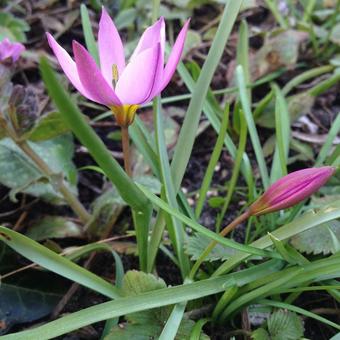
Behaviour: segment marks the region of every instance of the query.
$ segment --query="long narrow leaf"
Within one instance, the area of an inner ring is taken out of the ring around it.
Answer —
[[[242,65],[238,65],[236,69],[236,77],[239,88],[242,106],[248,126],[248,128],[251,139],[256,157],[260,172],[264,188],[268,188],[269,184],[269,178],[267,169],[262,149],[251,110],[249,100],[247,95],[246,86]]]
[[[3,340],[47,340],[67,333],[93,323],[128,314],[135,312],[188,301],[215,294],[223,291],[230,286],[235,285],[242,286],[254,280],[265,276],[280,269],[283,264],[279,261],[276,265],[270,261],[259,266],[221,277],[183,285],[161,289],[145,293],[131,297],[122,298],[87,308],[41,326],[30,330],[3,336]]]
[[[7,228],[0,226],[0,240],[23,256],[43,267],[71,280],[96,291],[111,298],[118,298],[120,295],[119,290],[113,285],[62,256],[57,254],[45,247],[25,236]]]
[[[226,5],[216,34],[213,41],[206,60],[204,64],[198,80],[183,123],[178,140],[171,165],[171,171],[175,189],[178,190],[182,181],[188,163],[195,139],[201,113],[209,87],[211,81],[217,66],[223,53],[226,43],[228,39],[242,3],[241,1],[237,1],[229,0]]]

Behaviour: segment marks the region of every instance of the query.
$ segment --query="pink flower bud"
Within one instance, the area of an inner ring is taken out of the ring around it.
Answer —
[[[263,195],[258,198],[249,208],[250,215],[256,216],[288,208],[302,201],[310,196],[326,183],[333,174],[337,168],[328,166],[317,168],[309,168],[293,172],[283,177],[270,186]]]

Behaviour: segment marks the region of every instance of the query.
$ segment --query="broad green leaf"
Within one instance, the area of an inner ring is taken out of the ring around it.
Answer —
[[[12,41],[16,41],[25,42],[26,40],[26,36],[25,32],[29,31],[30,29],[29,25],[24,20],[16,18],[10,13],[2,11],[0,14],[0,41],[7,37],[8,39]]]
[[[26,235],[27,236],[34,240],[39,241],[50,238],[56,238],[79,237],[83,237],[83,231],[81,227],[67,218],[60,216],[44,216],[38,220],[34,221],[28,228]]]
[[[12,284],[2,283],[0,290],[0,334],[6,333],[13,326],[17,324],[33,322],[49,314],[54,308],[57,302],[61,299],[62,295],[60,292],[58,293],[51,291],[40,291],[39,288],[28,288]],[[39,284],[35,285],[39,287]]]
[[[290,243],[297,249],[302,252],[309,254],[323,254],[325,255],[336,252],[336,249],[334,249],[334,242],[332,232],[339,241],[340,239],[340,221],[334,220],[320,225],[314,228],[300,233],[292,237]]]
[[[0,141],[0,182],[4,185],[12,189],[13,198],[17,192],[24,192],[43,199],[50,202],[59,204],[63,202],[62,196],[56,191],[51,183],[43,175],[33,162],[17,147],[11,139],[5,138]],[[76,193],[76,174],[74,165],[72,161],[74,149],[72,139],[68,134],[57,138],[39,143],[29,143],[32,148],[49,166],[55,173],[57,177],[62,175],[67,180],[67,184],[72,191]]]
[[[287,99],[288,111],[289,111],[291,123],[295,121],[300,117],[306,114],[310,113],[310,111],[315,102],[315,97],[311,95],[308,91],[288,97]],[[264,110],[261,115],[257,118],[256,123],[261,126],[267,128],[274,128],[275,126],[274,111],[275,113],[274,107],[274,103],[272,100]]]
[[[134,296],[139,294],[145,292],[161,289],[166,287],[166,283],[160,278],[155,277],[153,274],[148,274],[140,271],[132,270],[133,271],[128,271],[125,275],[123,279],[122,290],[125,296]]]
[[[334,26],[331,32],[331,34],[329,38],[332,42],[338,45],[340,45],[340,23],[338,23],[338,24]]]
[[[254,340],[271,340],[271,339],[268,333],[265,329],[261,328],[259,328],[257,329],[251,333],[251,339]]]
[[[91,206],[91,219],[87,227],[88,232],[91,234],[99,237],[103,235],[107,229],[112,227],[117,220],[126,204],[120,196],[114,186],[103,192],[100,196],[95,199]]]
[[[197,260],[207,247],[210,244],[211,240],[207,237],[198,233],[197,232],[194,236],[187,237],[186,252],[188,253],[192,260]],[[235,250],[231,248],[225,246],[221,244],[217,244],[214,248],[205,259],[205,261],[225,260],[229,258],[235,254]]]
[[[295,313],[280,309],[280,310],[274,312],[269,318],[267,322],[268,324],[268,330],[270,335],[270,339],[275,340],[298,340],[302,338],[304,333],[304,327],[301,318],[295,314]]]
[[[41,117],[32,131],[28,134],[27,138],[32,141],[37,142],[46,140],[51,139],[70,131],[70,128],[66,125],[59,112],[53,111]]]

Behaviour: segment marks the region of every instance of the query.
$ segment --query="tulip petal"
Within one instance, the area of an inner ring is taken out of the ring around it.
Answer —
[[[53,51],[62,69],[67,77],[76,89],[84,96],[91,100],[95,100],[91,94],[85,89],[80,80],[75,62],[72,59],[65,49],[60,46],[52,36],[50,33],[46,33],[49,45]]]
[[[124,69],[125,65],[124,48],[119,34],[113,22],[103,6],[101,18],[99,23],[98,40],[98,44],[100,59],[100,64],[102,73],[107,82],[110,84],[112,83],[112,66],[117,65],[119,75],[121,75]]]
[[[165,39],[165,24],[164,19],[162,16],[156,23],[146,29],[142,35],[139,41],[137,46],[134,51],[130,59],[130,63],[131,62],[141,53],[146,50],[155,46],[159,43],[161,48],[161,53],[164,53]]]
[[[179,33],[171,52],[164,70],[163,78],[163,82],[161,88],[161,90],[168,85],[176,69],[180,59],[183,49],[188,29],[190,21],[190,19],[188,19]]]
[[[157,45],[142,52],[127,65],[122,75],[119,79],[116,88],[116,92],[118,96],[123,104],[139,104],[144,103],[149,96],[155,84],[157,76],[160,54],[161,56],[161,48],[159,42]]]
[[[96,64],[96,63],[92,57],[86,50],[83,46],[75,41],[73,41],[73,50],[75,58],[76,65],[81,83],[87,91],[89,93],[90,93],[94,101],[107,106],[117,105],[121,105],[120,101],[113,89],[106,81]]]

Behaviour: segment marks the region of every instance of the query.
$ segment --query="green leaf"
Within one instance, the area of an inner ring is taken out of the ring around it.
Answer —
[[[160,278],[155,277],[153,274],[148,274],[140,271],[132,270],[133,271],[128,271],[125,275],[123,279],[123,284],[122,291],[125,296],[134,296],[139,294],[145,292],[161,289],[166,287],[166,283]]]
[[[86,45],[90,53],[95,60],[98,66],[100,65],[99,60],[98,50],[96,42],[94,38],[88,11],[86,6],[85,4],[81,4],[80,10],[81,16],[82,26],[84,34]]]
[[[309,113],[311,109],[315,102],[315,96],[313,96],[307,91],[288,97],[287,100],[288,110],[290,114],[290,119],[292,123],[302,116]],[[274,102],[271,102],[265,109],[256,121],[256,123],[262,127],[269,128],[274,128],[275,126],[274,111],[275,113],[274,106]]]
[[[261,328],[259,328],[257,329],[251,333],[251,339],[254,340],[271,340],[271,339],[268,333],[265,329]]]
[[[220,196],[215,196],[217,197],[212,197],[208,199],[208,203],[210,207],[215,208],[221,208],[219,207],[223,206],[224,202],[225,202],[225,198]]]
[[[267,322],[268,324],[268,330],[272,340],[297,340],[302,338],[304,333],[304,329],[302,321],[300,317],[295,314],[295,313],[280,309],[280,310],[274,312],[269,318]]]
[[[105,191],[98,197],[94,201],[91,206],[91,219],[87,227],[88,232],[93,235],[101,237],[109,227],[110,228],[117,220],[126,204],[117,191],[115,187],[111,187]]]
[[[29,25],[24,20],[16,18],[10,13],[2,11],[0,14],[0,41],[7,37],[9,40],[14,41],[24,42],[26,41],[26,37],[25,32],[29,31],[30,29]]]
[[[103,339],[108,340],[130,340],[131,338],[135,339],[146,340],[159,338],[165,323],[171,314],[172,308],[171,306],[164,306],[164,307],[152,309],[126,315],[127,323],[114,326],[109,334]],[[127,296],[137,296],[143,293],[155,291],[166,287],[165,282],[160,278],[158,278],[151,274],[147,274],[143,272],[133,270],[126,273],[123,279],[122,290],[123,294]],[[193,321],[187,319],[183,319],[179,327],[178,332],[175,338],[179,340],[183,339],[187,339],[194,325]]]
[[[35,165],[15,144],[10,138],[0,139],[0,182],[4,185],[12,189],[12,193],[14,197],[17,192],[24,192],[43,199],[52,203],[58,204],[63,203],[62,197],[48,180]],[[40,143],[29,143],[32,148],[49,166],[56,175],[62,174],[67,181],[66,183],[73,192],[76,192],[76,174],[75,167],[72,160],[74,148],[71,136],[65,135],[56,138],[52,140],[48,140]]]
[[[207,237],[198,233],[197,232],[194,236],[187,237],[186,252],[191,256],[191,260],[197,260],[207,247],[210,244],[211,240]],[[235,254],[235,250],[231,248],[225,246],[221,244],[217,244],[205,259],[205,261],[225,260],[229,258]]]
[[[46,140],[51,139],[70,131],[69,127],[66,125],[59,112],[53,111],[41,117],[35,127],[30,132],[27,137],[29,140],[37,142]]]
[[[340,239],[340,221],[334,220],[322,224],[314,228],[300,233],[292,237],[290,242],[296,249],[302,252],[309,254],[323,254],[325,255],[336,252],[336,249],[334,249],[334,242],[332,232],[339,241]]]
[[[200,281],[173,287],[169,287],[141,294],[137,296],[126,297],[111,301],[87,308],[48,323],[39,327],[29,330],[8,335],[2,340],[35,340],[48,335],[51,338],[64,334],[92,323],[136,312],[192,300],[222,292],[232,285],[242,286],[262,277],[263,278],[282,268],[282,262],[278,262],[268,261],[268,262],[249,269],[242,270],[238,272],[224,276]]]
[[[17,324],[33,322],[49,314],[53,309],[62,296],[62,294],[51,291],[45,292],[41,291],[36,288],[31,288],[23,287],[13,284],[2,283],[0,291],[0,334],[4,334],[13,326]]]
[[[238,13],[242,2],[228,1],[224,9],[217,31],[197,82],[183,122],[171,165],[171,174],[175,190],[178,190],[182,181],[190,156],[196,136],[197,129],[199,124],[202,109],[205,104],[205,98],[209,88],[211,80],[219,63]]]
[[[41,266],[58,274],[85,286],[111,298],[116,298],[120,296],[119,290],[114,286],[108,282],[96,275],[65,258],[57,254],[45,247],[27,237],[7,228],[0,226],[0,241],[2,241],[18,253]]]
[[[331,32],[331,34],[329,38],[332,42],[338,45],[340,45],[340,23],[338,23],[338,24],[334,26]]]
[[[34,240],[39,241],[50,238],[55,238],[78,237],[83,237],[83,232],[81,227],[67,218],[60,216],[45,216],[32,223],[28,228],[26,235]]]

